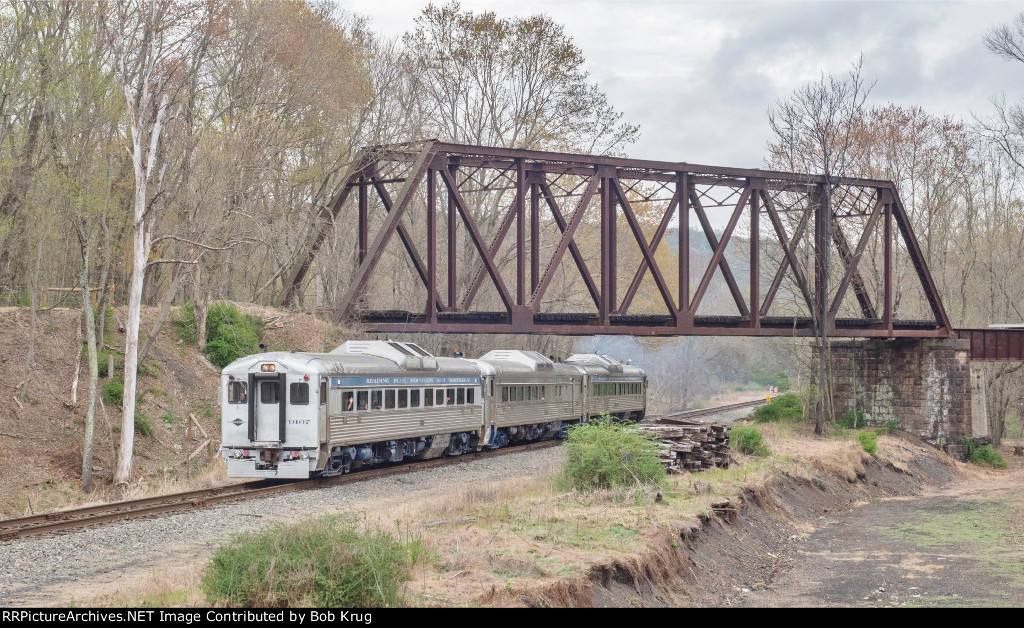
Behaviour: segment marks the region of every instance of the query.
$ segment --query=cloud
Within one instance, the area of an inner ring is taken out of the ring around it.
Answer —
[[[992,27],[1010,21],[1021,7],[1005,2],[670,2],[554,0],[461,0],[464,10],[489,10],[504,16],[546,13],[561,24],[586,55],[591,76],[630,122],[640,124],[644,135],[629,151],[635,157],[743,167],[760,166],[770,134],[766,110],[804,83],[818,79],[822,72],[844,74],[863,52],[863,73],[868,82],[877,80],[868,104],[920,105],[931,112],[968,118],[972,112],[988,112],[990,95],[1004,91],[1013,99],[1024,97],[1024,65],[1004,62],[985,50],[981,38]],[[371,18],[375,27],[394,37],[409,29],[426,3],[421,0],[354,1],[344,6]]]

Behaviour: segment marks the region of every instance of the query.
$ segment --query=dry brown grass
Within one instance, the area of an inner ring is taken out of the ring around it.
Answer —
[[[725,497],[734,498],[745,490],[762,495],[769,480],[782,474],[810,479],[829,475],[854,480],[870,458],[852,438],[815,438],[786,425],[759,425],[773,453],[764,459],[738,455],[732,468],[669,477],[658,502],[653,493],[639,494],[623,491],[599,491],[584,493],[559,493],[554,486],[562,455],[553,451],[550,466],[532,475],[473,483],[451,482],[427,489],[411,490],[398,498],[384,500],[368,498],[365,502],[345,505],[346,512],[363,511],[362,525],[390,530],[403,538],[419,537],[431,556],[415,568],[405,591],[410,604],[424,606],[453,606],[468,605],[513,606],[536,602],[538,595],[547,603],[571,604],[585,601],[593,586],[589,577],[593,570],[607,570],[609,564],[639,570],[665,552],[666,532],[699,526],[699,517],[710,512],[712,502]],[[166,577],[152,574],[115,597],[101,598],[114,604],[163,603],[201,604],[197,573],[178,575],[171,569]],[[904,470],[921,447],[897,437],[880,437],[878,458]]]

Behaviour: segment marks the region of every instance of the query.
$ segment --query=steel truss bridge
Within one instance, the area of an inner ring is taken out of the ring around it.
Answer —
[[[955,336],[907,214],[893,182],[769,171],[526,150],[493,148],[430,141],[364,149],[327,209],[304,258],[286,280],[290,301],[299,293],[320,248],[339,221],[353,227],[357,268],[340,306],[343,314],[360,318],[371,332],[511,333],[576,335],[623,334],[642,336],[715,335],[750,336],[815,336],[817,321],[824,321],[831,337],[892,338],[947,338]],[[1018,330],[962,330],[980,359],[1023,359],[1024,335]],[[401,297],[401,306],[385,310],[367,308],[370,289],[399,268],[413,273],[415,289]],[[564,299],[565,290],[575,290],[576,301]],[[719,298],[707,298],[714,284]]]

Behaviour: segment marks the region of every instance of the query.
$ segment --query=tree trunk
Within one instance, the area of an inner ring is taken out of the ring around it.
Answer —
[[[26,400],[31,372],[34,368],[35,340],[36,339],[39,283],[39,274],[41,265],[43,245],[43,234],[40,232],[37,246],[38,250],[36,262],[30,274],[30,333],[29,344],[25,366],[25,372],[20,398],[22,404]]]
[[[133,232],[133,264],[130,282],[129,306],[125,323],[125,362],[121,438],[114,481],[118,486],[125,486],[130,482],[134,437],[134,420],[136,397],[140,322],[142,294],[148,254],[146,238],[146,178],[142,167],[140,150],[137,146],[135,156],[136,163],[134,223]]]
[[[93,482],[92,473],[95,435],[95,410],[98,385],[98,356],[94,313],[91,305],[89,289],[89,244],[83,233],[83,229],[79,227],[82,261],[80,272],[80,282],[82,286],[82,310],[85,324],[88,352],[89,386],[88,400],[86,408],[85,429],[83,447],[82,478],[83,490],[88,493],[93,491]]]

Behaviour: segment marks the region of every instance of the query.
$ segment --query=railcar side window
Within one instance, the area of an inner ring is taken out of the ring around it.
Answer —
[[[384,405],[385,409],[395,409],[395,390],[386,390],[384,394],[384,398],[385,400]]]
[[[247,403],[247,383],[238,381],[230,381],[228,385],[228,403],[237,404]]]
[[[456,394],[456,401],[457,405],[463,405],[466,403],[465,396],[465,392],[466,392],[464,388],[458,388]]]
[[[279,385],[277,381],[266,381],[261,382],[260,391],[260,402],[263,404],[277,404],[279,395],[278,393]]]
[[[342,411],[353,411],[357,408],[354,402],[355,398],[355,393],[351,391],[345,391],[342,395]]]
[[[509,400],[509,388],[506,386],[502,386],[501,389],[501,401],[504,402],[508,402]]]
[[[455,388],[450,388],[446,390],[446,397],[445,399],[446,405],[454,405],[456,402]]]
[[[289,387],[289,400],[291,405],[308,405],[309,401],[309,387],[307,383],[302,382],[300,383],[291,383]]]
[[[321,382],[320,386],[319,395],[320,395],[319,402],[320,405],[327,405],[327,395],[328,397],[327,389],[328,391],[326,382]]]
[[[382,408],[382,390],[375,390],[371,392],[370,409],[375,410]]]
[[[406,389],[401,389],[397,391],[397,407],[400,409],[408,407],[408,395],[409,391]]]
[[[471,388],[466,390],[466,403],[469,404],[473,404],[475,403],[474,398],[474,390],[476,390]]]
[[[414,389],[410,391],[411,407],[416,408],[420,407],[420,403],[421,391],[418,389]]]
[[[369,391],[363,390],[357,392],[357,408],[360,410],[369,410]]]
[[[433,389],[424,389],[424,407],[432,407],[434,404],[434,393]]]
[[[435,406],[445,406],[445,393],[444,389],[435,389]]]

